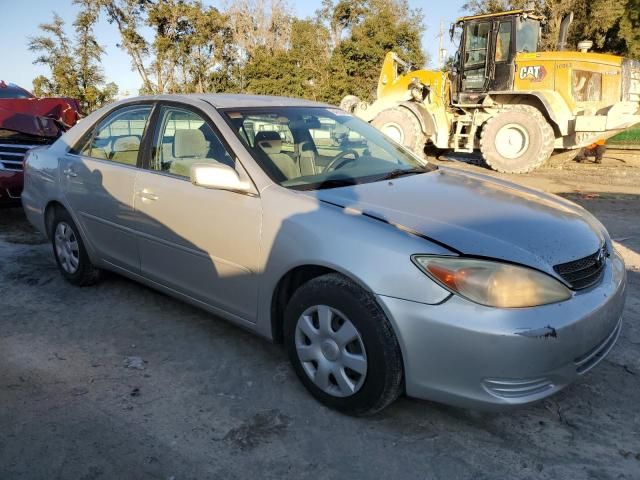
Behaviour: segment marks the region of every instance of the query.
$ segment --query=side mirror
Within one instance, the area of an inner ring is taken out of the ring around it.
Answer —
[[[193,163],[190,168],[190,179],[192,184],[206,188],[239,192],[250,192],[252,189],[250,182],[241,179],[235,169],[224,164],[218,163]]]

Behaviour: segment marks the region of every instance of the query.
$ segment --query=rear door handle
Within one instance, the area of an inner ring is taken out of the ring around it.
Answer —
[[[137,192],[137,195],[144,200],[155,201],[159,200],[159,196],[156,195],[149,191],[145,189],[142,190]]]
[[[67,178],[76,177],[79,175],[71,168],[68,168],[64,170],[63,173]]]

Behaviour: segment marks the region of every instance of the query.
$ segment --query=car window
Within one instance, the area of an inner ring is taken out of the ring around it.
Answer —
[[[160,112],[155,138],[155,143],[149,169],[159,171],[186,178],[190,177],[190,168],[192,164],[205,162],[220,163],[235,167],[235,162],[209,123],[200,115],[190,110],[169,106],[163,106]]]
[[[267,107],[258,109],[224,109],[223,113],[238,136],[245,143],[255,160],[275,181],[284,187],[302,189],[328,188],[339,183],[363,183],[382,179],[391,172],[404,171],[429,171],[428,167],[419,159],[401,146],[391,142],[380,132],[365,122],[337,108],[313,107]]]
[[[79,150],[81,155],[99,159],[109,160],[118,163],[134,166],[136,165],[141,143],[149,118],[152,106],[148,105],[136,105],[119,109],[106,117],[94,128],[86,144]]]

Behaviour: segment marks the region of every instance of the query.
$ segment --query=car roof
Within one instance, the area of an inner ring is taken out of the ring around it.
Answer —
[[[126,103],[144,100],[170,100],[174,101],[199,99],[208,103],[217,108],[238,108],[292,106],[309,107],[328,107],[335,108],[335,106],[303,99],[277,96],[238,94],[199,94],[171,94],[152,96],[134,97],[126,99]]]

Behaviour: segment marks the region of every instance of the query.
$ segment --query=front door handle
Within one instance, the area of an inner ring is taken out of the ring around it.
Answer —
[[[63,173],[67,178],[76,177],[79,175],[71,168],[68,168],[64,170]]]
[[[156,201],[160,198],[159,197],[151,192],[145,189],[142,190],[137,192],[137,194],[141,199],[146,200],[152,201]]]

